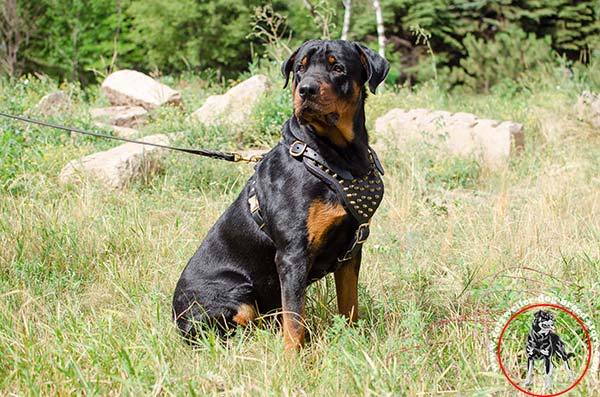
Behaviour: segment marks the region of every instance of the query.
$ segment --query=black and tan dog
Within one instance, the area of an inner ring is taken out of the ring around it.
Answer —
[[[539,310],[534,315],[532,326],[527,338],[526,351],[528,359],[528,368],[527,377],[523,385],[525,387],[529,387],[532,382],[533,369],[535,361],[540,359],[544,361],[545,371],[546,376],[545,381],[545,389],[550,389],[552,386],[552,374],[554,366],[551,359],[555,355],[565,362],[566,369],[570,380],[575,380],[568,361],[569,358],[575,355],[572,353],[567,353],[563,342],[557,334],[552,331],[556,320],[554,314],[548,311]]]
[[[215,224],[185,268],[175,290],[173,308],[178,327],[186,337],[193,338],[208,324],[224,327],[249,324],[260,313],[282,309],[284,343],[286,350],[294,350],[304,343],[304,322],[305,292],[308,285],[329,273],[334,272],[339,311],[353,321],[357,318],[357,287],[362,245],[368,236],[371,217],[379,205],[383,196],[382,169],[374,152],[368,145],[364,107],[366,96],[365,83],[373,93],[389,71],[389,63],[372,50],[354,42],[313,40],[306,43],[296,50],[281,67],[287,85],[289,74],[293,73],[292,87],[294,102],[294,115],[284,124],[281,142],[266,154],[236,200]]]

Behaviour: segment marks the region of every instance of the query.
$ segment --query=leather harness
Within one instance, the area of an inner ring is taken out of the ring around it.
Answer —
[[[384,190],[384,186],[381,177],[385,172],[374,150],[369,146],[370,167],[367,174],[360,177],[355,177],[348,171],[330,165],[318,152],[311,148],[304,142],[295,137],[294,141],[289,147],[289,154],[297,160],[302,161],[308,170],[320,179],[337,194],[343,203],[345,208],[359,224],[351,243],[345,252],[337,258],[339,265],[352,258],[359,250],[370,234],[370,220],[382,201]],[[252,178],[248,199],[251,216],[262,231],[266,223],[262,214],[255,190],[256,179]]]

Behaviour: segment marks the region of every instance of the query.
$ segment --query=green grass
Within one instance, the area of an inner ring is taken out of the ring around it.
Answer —
[[[369,99],[367,112],[371,131],[375,119],[393,107],[441,109],[472,112],[482,117],[517,121],[525,124],[526,150],[505,171],[491,172],[470,159],[457,159],[429,149],[402,152],[392,149],[380,153],[386,170],[386,196],[374,222],[364,255],[359,291],[361,321],[351,328],[336,313],[333,280],[329,277],[309,288],[307,319],[311,342],[295,357],[284,356],[281,333],[273,322],[263,321],[222,344],[210,333],[194,350],[182,342],[171,320],[170,303],[174,287],[183,267],[213,223],[235,197],[252,172],[252,167],[170,153],[163,173],[121,191],[110,191],[91,180],[74,185],[58,185],[58,173],[67,160],[110,147],[113,143],[0,120],[0,395],[284,395],[288,396],[363,395],[428,395],[513,396],[517,394],[500,373],[493,371],[487,351],[496,319],[516,301],[545,293],[558,295],[576,303],[599,324],[600,248],[600,138],[597,131],[575,117],[573,106],[587,80],[564,81],[564,77],[549,73],[519,89],[494,90],[490,96],[442,92],[432,83],[415,90],[392,87]],[[184,132],[180,144],[229,150],[250,145],[267,147],[277,142],[280,125],[290,112],[290,95],[281,89],[275,68],[269,72],[276,86],[257,108],[251,121],[243,129],[198,126],[186,118],[208,95],[224,88],[188,75],[172,83],[184,93],[185,109],[159,109],[141,133]],[[30,78],[28,83],[0,81],[0,109],[22,114],[55,86],[51,81]],[[86,128],[92,126],[86,109],[104,103],[97,90],[66,85],[75,102],[74,113],[58,116],[56,121]],[[600,393],[600,385],[589,374],[570,395],[594,395]]]

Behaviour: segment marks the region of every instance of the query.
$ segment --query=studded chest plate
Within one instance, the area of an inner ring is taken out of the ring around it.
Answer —
[[[383,197],[384,189],[381,177],[373,161],[371,159],[371,168],[368,174],[361,178],[356,178],[350,181],[340,180],[339,182],[344,191],[346,199],[345,201],[348,208],[351,212],[355,212],[363,220],[359,223],[367,222],[375,212],[381,203]]]
[[[328,167],[325,162],[318,158],[314,158],[308,150],[303,150],[305,155],[304,160],[306,166],[311,172],[330,185],[338,194],[342,200],[346,208],[360,224],[368,223],[371,218],[381,203],[384,192],[384,187],[377,164],[377,161],[370,150],[370,168],[368,173],[362,177],[352,178],[351,174],[341,171],[335,171]]]

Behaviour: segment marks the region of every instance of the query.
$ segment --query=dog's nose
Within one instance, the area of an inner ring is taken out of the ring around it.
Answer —
[[[305,82],[307,83],[302,83],[299,87],[299,94],[302,99],[310,99],[316,96],[319,90],[319,85],[315,82]]]

